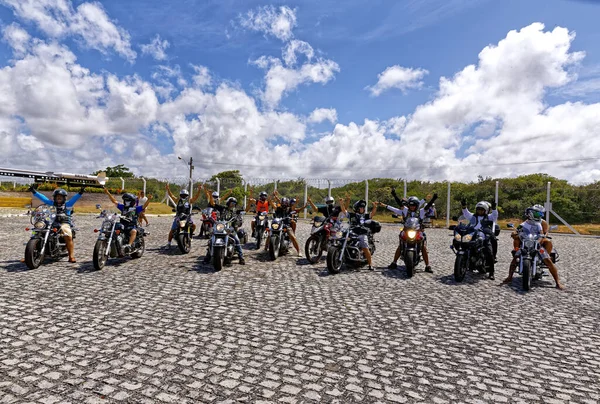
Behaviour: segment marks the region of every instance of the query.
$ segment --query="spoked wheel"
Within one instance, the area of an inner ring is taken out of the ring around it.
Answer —
[[[43,244],[43,240],[40,238],[34,238],[30,239],[26,246],[25,253],[25,262],[29,269],[35,269],[40,266],[44,259],[45,255],[41,253]]]
[[[140,237],[138,241],[139,245],[138,249],[133,253],[131,255],[132,258],[136,259],[142,257],[145,251],[145,241],[144,237]]]
[[[343,265],[343,260],[340,259],[341,250],[335,247],[329,247],[327,255],[327,269],[330,274],[337,274],[340,272]]]
[[[307,259],[311,264],[315,264],[319,262],[323,254],[323,250],[321,249],[320,240],[318,236],[312,236],[307,239],[305,246],[305,255]]]
[[[93,257],[93,265],[96,270],[102,270],[107,262],[108,257],[106,253],[107,247],[107,240],[97,240],[94,248]]]

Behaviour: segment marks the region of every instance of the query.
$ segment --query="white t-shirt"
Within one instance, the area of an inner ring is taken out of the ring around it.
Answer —
[[[142,197],[144,198],[139,198],[138,203],[139,206],[144,206],[145,204],[148,200],[148,198],[146,197]]]

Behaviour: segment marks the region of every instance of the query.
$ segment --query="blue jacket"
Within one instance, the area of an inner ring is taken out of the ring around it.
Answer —
[[[70,216],[72,212],[72,208],[77,201],[81,198],[82,194],[78,193],[65,202],[65,212],[67,216]],[[36,191],[36,192],[33,193],[33,197],[34,196],[40,200],[45,204],[47,205],[54,206],[54,202],[50,199],[44,195]]]

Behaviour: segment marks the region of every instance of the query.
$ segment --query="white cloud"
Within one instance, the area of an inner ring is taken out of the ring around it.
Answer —
[[[166,39],[162,40],[158,34],[157,34],[151,43],[141,45],[141,49],[143,54],[148,54],[152,56],[156,60],[161,61],[166,59],[167,57],[165,50],[171,45]]]
[[[313,123],[320,123],[326,120],[330,121],[332,124],[337,122],[337,113],[336,109],[332,108],[318,108],[313,110],[308,118],[308,122]]]
[[[282,41],[286,41],[293,37],[293,29],[296,25],[296,11],[286,6],[280,6],[278,9],[270,5],[257,8],[256,10],[249,10],[245,16],[239,16],[241,26],[245,28],[274,36]]]
[[[283,51],[283,59],[288,66],[296,65],[297,59],[296,53],[304,54],[306,58],[310,61],[314,56],[314,51],[311,45],[304,41],[294,39],[294,40],[289,41]]]
[[[22,56],[25,54],[29,46],[29,43],[31,38],[29,34],[16,23],[12,23],[3,29],[3,38],[13,49],[13,51],[17,57]]]
[[[209,71],[208,67],[202,66],[192,65],[193,69],[194,69],[195,73],[192,79],[194,83],[197,87],[205,87],[210,85],[212,81]]]
[[[385,91],[395,88],[405,92],[409,89],[421,88],[423,84],[422,78],[429,73],[427,70],[419,68],[409,68],[395,65],[385,69],[383,72],[378,75],[378,82],[373,86],[367,87],[373,96],[378,96]]]
[[[85,2],[79,5],[75,11],[72,6],[71,2],[66,0],[0,0],[0,3],[12,8],[16,16],[26,21],[34,22],[46,35],[55,38],[59,38],[70,35],[81,40],[85,46],[107,54],[109,49],[113,49],[120,55],[132,63],[136,57],[136,52],[131,49],[130,36],[125,30],[117,26],[114,22],[110,20],[102,6],[96,2],[91,3]]]
[[[404,116],[400,116],[391,118],[384,123],[384,125],[388,133],[394,134],[400,137],[403,132],[407,122],[407,118]]]

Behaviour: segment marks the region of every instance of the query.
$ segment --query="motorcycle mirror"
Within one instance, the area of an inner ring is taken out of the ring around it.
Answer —
[[[175,210],[173,207],[172,212],[176,212],[176,208]]]
[[[514,228],[514,224],[512,223],[508,223],[507,226],[509,228]]]
[[[96,204],[96,209],[101,209],[101,205],[100,204]]]

